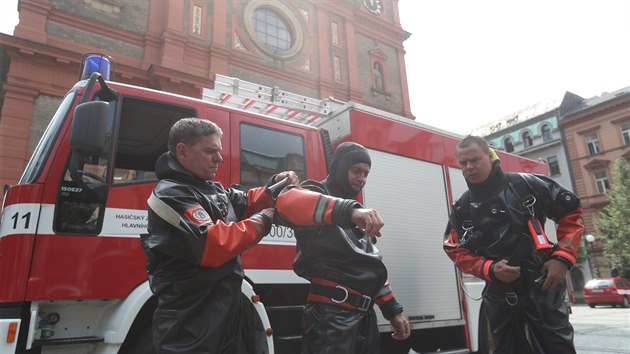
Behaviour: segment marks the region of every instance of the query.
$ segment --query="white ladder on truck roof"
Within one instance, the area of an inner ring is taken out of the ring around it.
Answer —
[[[332,111],[332,100],[322,100],[285,91],[276,86],[270,87],[222,75],[215,74],[214,89],[202,88],[202,100],[264,115],[309,125],[316,125],[320,121],[326,119]]]

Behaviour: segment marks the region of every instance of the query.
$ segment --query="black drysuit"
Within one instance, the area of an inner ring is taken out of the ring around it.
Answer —
[[[552,258],[561,261],[569,268],[575,264],[579,242],[583,228],[581,217],[582,211],[578,197],[547,177],[529,174],[506,174],[501,171],[499,162],[495,161],[490,176],[480,184],[469,184],[469,190],[453,204],[450,217],[450,229],[445,236],[444,247],[447,254],[463,272],[470,273],[486,280],[482,306],[488,317],[495,346],[494,353],[499,354],[530,353],[545,353],[552,354],[575,353],[573,342],[573,329],[568,320],[568,310],[564,300],[566,283],[542,292],[534,280],[541,276],[540,270],[544,262]],[[543,226],[547,218],[553,219],[558,225],[557,231],[558,243],[550,254],[543,255],[536,251],[527,223],[532,216],[530,210],[524,205],[533,202],[533,214]],[[493,273],[494,264],[503,259],[509,260],[510,264],[521,266],[521,277],[509,284],[495,279]]]
[[[357,162],[369,162],[367,150],[358,144],[344,143],[338,147],[333,158],[329,176],[323,183],[309,180],[302,183],[299,188],[291,188],[277,197],[276,215],[295,230],[298,251],[294,264],[296,274],[311,281],[311,287],[303,317],[303,354],[337,353],[358,354],[380,354],[380,336],[373,307],[374,303],[378,304],[386,320],[402,313],[402,306],[397,301],[387,281],[387,270],[373,241],[374,236],[367,235],[350,221],[351,209],[363,207],[352,198],[357,194],[348,184],[348,167]]]
[[[247,313],[251,306],[241,294],[241,285],[244,274],[239,254],[259,241],[271,228],[271,219],[257,211],[273,206],[273,201],[267,188],[254,188],[246,193],[236,189],[224,189],[220,184],[200,180],[184,169],[168,151],[157,160],[156,173],[160,181],[149,198],[148,233],[141,236],[142,246],[148,258],[147,267],[151,289],[158,301],[153,320],[153,339],[157,354],[178,353],[223,353],[227,354],[254,353],[251,329],[247,327],[250,322]]]

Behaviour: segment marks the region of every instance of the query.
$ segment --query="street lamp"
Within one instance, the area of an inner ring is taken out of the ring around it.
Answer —
[[[586,235],[586,240],[590,245],[590,253],[592,262],[595,269],[595,275],[598,279],[600,276],[599,268],[597,262],[594,252],[594,247],[593,245],[595,240],[595,236],[591,234],[587,234],[589,235]]]

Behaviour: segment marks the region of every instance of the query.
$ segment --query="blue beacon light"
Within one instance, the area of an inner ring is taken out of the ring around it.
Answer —
[[[110,56],[102,54],[94,53],[87,53],[82,56],[81,67],[81,73],[80,80],[88,79],[92,73],[99,72],[105,80],[109,80],[111,75],[113,71],[115,64]]]

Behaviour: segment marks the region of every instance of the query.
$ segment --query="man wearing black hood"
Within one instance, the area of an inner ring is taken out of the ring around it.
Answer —
[[[142,234],[141,242],[148,259],[147,265],[150,287],[158,302],[153,319],[153,340],[157,354],[211,354],[260,353],[260,348],[255,348],[255,337],[249,327],[252,317],[246,314],[252,310],[245,297],[241,296],[241,285],[244,275],[239,255],[268,233],[272,224],[274,200],[268,186],[287,177],[290,183],[298,183],[297,175],[291,171],[272,176],[267,187],[254,188],[246,192],[232,188],[225,190],[220,183],[209,181],[215,178],[218,167],[222,162],[221,129],[214,123],[196,118],[185,118],[176,122],[170,131],[168,149],[156,162],[156,174],[160,181],[148,200],[148,234]]]
[[[486,281],[483,297],[482,309],[487,316],[491,331],[494,347],[486,349],[496,354],[506,354],[575,353],[573,342],[573,329],[568,320],[568,310],[564,300],[566,273],[576,262],[578,248],[583,229],[581,205],[577,196],[545,176],[522,173],[504,173],[500,168],[498,156],[481,137],[467,136],[457,146],[456,155],[469,189],[452,206],[449,225],[443,244],[445,251],[462,272],[472,274]],[[547,217],[556,222],[558,243],[551,246],[542,229]],[[481,337],[480,343],[487,342]]]
[[[310,281],[311,285],[303,318],[303,354],[335,353],[362,354],[380,354],[380,339],[373,304],[377,304],[394,329],[393,338],[400,340],[407,338],[410,334],[409,322],[402,315],[402,306],[397,302],[387,281],[387,272],[373,238],[379,236],[383,221],[376,210],[366,209],[354,199],[364,186],[371,167],[371,161],[367,150],[359,144],[348,142],[340,145],[334,152],[328,177],[320,182],[308,180],[298,186],[291,186],[277,197],[276,215],[281,222],[295,229],[298,251],[294,264],[294,271],[300,276]]]

